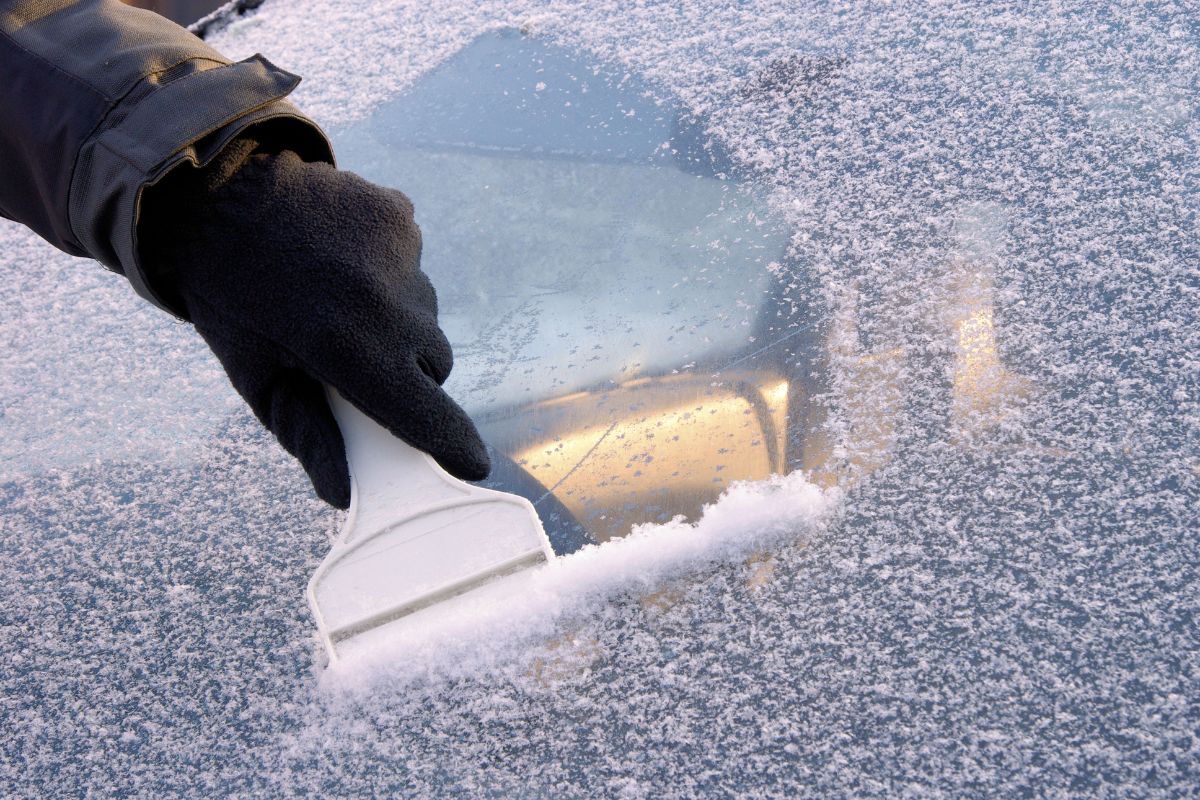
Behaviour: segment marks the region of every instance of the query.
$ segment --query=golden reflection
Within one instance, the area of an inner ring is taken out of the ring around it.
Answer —
[[[789,384],[777,376],[748,371],[719,377],[683,375],[639,379],[602,391],[577,394],[524,408],[518,418],[489,425],[488,434],[549,491],[600,541],[626,534],[632,525],[644,522],[665,522],[679,514],[695,520],[704,504],[711,502],[733,481],[762,479],[785,469]]]
[[[763,398],[776,414],[786,413],[786,408],[789,390],[789,381],[779,381],[776,385],[764,388],[763,393]]]
[[[956,339],[955,357],[952,379],[951,413],[952,435],[957,439],[968,439],[999,424],[1026,399],[1031,389],[1031,381],[1005,368],[998,353],[994,316],[994,271],[988,263],[962,264],[957,265],[959,273],[957,295],[950,314]]]
[[[993,425],[1001,421],[1010,401],[1025,398],[1029,389],[1028,381],[1006,369],[1001,362],[996,347],[992,308],[974,310],[958,323],[958,344],[953,381],[953,395],[952,414],[959,433],[965,433],[967,428]]]
[[[773,468],[760,421],[749,399],[729,394],[645,411],[638,407],[657,398],[630,398],[631,416],[520,450],[514,458],[557,495],[573,514],[602,539],[625,533],[633,519],[621,509],[658,508],[658,521],[664,521],[679,513],[692,516],[732,481],[768,477]],[[651,394],[642,387],[635,387],[635,394]],[[668,485],[673,498],[666,498]]]

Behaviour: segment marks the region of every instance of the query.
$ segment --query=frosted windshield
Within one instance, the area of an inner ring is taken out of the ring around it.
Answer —
[[[456,368],[447,388],[474,413],[729,358],[754,342],[754,320],[768,290],[768,265],[784,257],[785,232],[770,223],[760,203],[721,173],[671,102],[657,101],[646,86],[515,32],[485,35],[362,122],[334,134],[341,165],[404,191],[414,200],[424,237],[423,266],[439,291],[441,322],[456,350]]]
[[[127,281],[51,248],[15,223],[0,220],[0,784],[13,797],[917,797],[1196,796],[1200,599],[1200,19],[1193,3],[795,3],[774,0],[697,0],[684,3],[268,1],[220,31],[211,44],[235,60],[260,53],[304,79],[293,98],[333,134],[341,163],[412,194],[459,361],[452,379],[494,445],[597,533],[629,504],[644,514],[663,491],[698,499],[728,487],[729,477],[803,469],[732,488],[692,525],[668,523],[559,561],[555,579],[504,611],[503,622],[420,649],[403,647],[367,674],[332,676],[312,663],[318,649],[303,590],[342,518],[314,497],[302,470],[255,419],[192,327],[175,324],[130,292]],[[606,298],[593,241],[612,249],[599,227],[524,219],[539,240],[482,229],[471,216],[496,220],[533,206],[534,166],[482,180],[480,163],[624,170],[728,187],[725,207],[758,208],[732,187],[722,154],[703,151],[704,135],[680,122],[672,95],[699,109],[744,169],[769,190],[772,210],[790,226],[787,261],[752,260],[728,294],[660,277],[655,287],[678,302],[642,346],[670,345],[710,310],[710,328],[690,336],[698,360],[620,378],[631,346],[614,344],[628,307],[577,303],[575,367],[528,375],[529,395],[506,408],[504,381],[550,360],[512,334],[519,321],[546,333],[552,308],[571,294],[516,288],[544,262],[512,258],[556,240],[593,260],[572,260],[554,275]],[[452,275],[495,271],[446,253],[502,253],[513,294],[542,305],[538,314],[488,316],[496,336],[471,338],[455,319],[470,290],[502,294],[502,283],[458,284]],[[500,98],[550,110],[521,129]],[[824,368],[793,371],[806,336]],[[504,39],[497,24],[527,24],[542,40]],[[468,140],[446,135],[455,118],[473,120]],[[583,100],[609,92],[590,126]],[[820,376],[810,405],[796,374]],[[491,347],[503,367],[495,376],[478,353]],[[430,166],[457,163],[478,185]],[[694,162],[652,149],[669,140]]]

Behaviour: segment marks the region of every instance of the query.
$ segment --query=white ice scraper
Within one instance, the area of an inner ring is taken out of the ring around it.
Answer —
[[[327,392],[345,441],[352,486],[350,509],[339,537],[308,583],[308,600],[332,664],[359,642],[388,635],[402,625],[435,624],[438,612],[470,595],[495,592],[500,583],[511,581],[553,558],[553,552],[533,505],[523,498],[466,484],[445,473],[431,457],[398,440],[334,391]]]

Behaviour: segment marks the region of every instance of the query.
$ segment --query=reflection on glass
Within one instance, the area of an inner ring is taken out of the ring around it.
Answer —
[[[762,478],[793,463],[788,411],[801,405],[808,390],[791,375],[798,323],[777,312],[788,237],[756,198],[730,176],[725,159],[673,103],[633,77],[514,31],[485,35],[368,118],[334,134],[342,165],[411,195],[424,236],[423,266],[440,292],[441,321],[456,351],[456,367],[447,388],[471,412],[500,458],[495,481],[534,500],[545,517],[561,518],[597,541],[627,532],[631,524],[694,515],[734,480]]]
[[[955,338],[955,358],[953,368],[950,409],[953,435],[958,439],[965,441],[1003,421],[1029,394],[1032,388],[1029,380],[1011,371],[1002,363],[997,347],[995,323],[995,275],[1005,233],[1006,216],[1002,208],[993,204],[979,203],[962,209],[955,225],[956,251],[950,262],[952,294],[948,314]]]

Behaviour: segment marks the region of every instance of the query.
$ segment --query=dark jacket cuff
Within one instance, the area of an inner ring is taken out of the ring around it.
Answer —
[[[240,132],[270,122],[287,131],[289,149],[297,150],[305,160],[334,162],[331,146],[322,131],[283,98],[295,88],[300,79],[257,56],[228,66],[198,60],[178,78],[164,82],[149,78],[107,115],[105,121],[81,148],[71,184],[69,210],[71,230],[87,251],[111,269],[123,273],[139,295],[176,316],[183,316],[157,293],[138,256],[137,225],[142,191],[183,162],[204,165]]]

